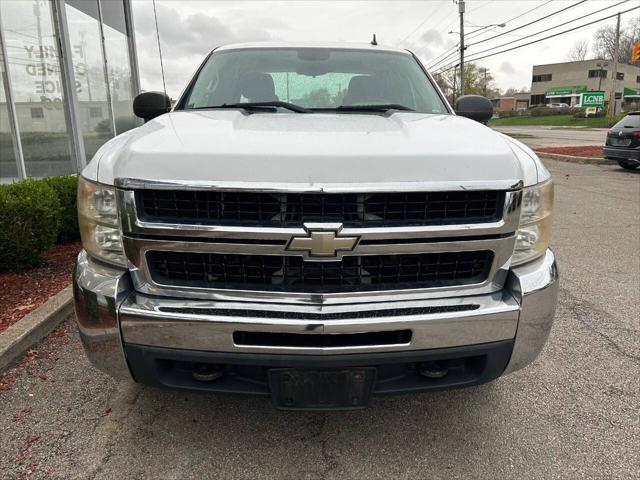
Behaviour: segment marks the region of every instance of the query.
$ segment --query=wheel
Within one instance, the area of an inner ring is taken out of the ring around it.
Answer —
[[[619,165],[623,168],[629,170],[634,170],[640,166],[640,164],[633,162],[622,160],[618,160]]]

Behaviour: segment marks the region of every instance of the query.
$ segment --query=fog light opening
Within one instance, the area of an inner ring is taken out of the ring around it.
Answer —
[[[444,377],[448,374],[449,370],[449,360],[442,360],[438,361],[429,361],[418,364],[418,372],[423,376],[427,378],[434,379],[439,379]]]
[[[222,365],[202,363],[195,363],[193,366],[192,376],[195,380],[203,382],[210,382],[218,379],[223,376],[224,372],[224,366]]]

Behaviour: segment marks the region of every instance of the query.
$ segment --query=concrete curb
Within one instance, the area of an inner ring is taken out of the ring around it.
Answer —
[[[25,316],[16,323],[0,334],[0,373],[10,366],[30,348],[46,336],[73,313],[72,286],[68,286],[36,309]]]
[[[617,163],[613,160],[606,159],[602,158],[588,157],[584,157],[543,152],[539,152],[534,150],[537,155],[542,159],[551,159],[565,162],[583,164],[608,165],[613,165]]]

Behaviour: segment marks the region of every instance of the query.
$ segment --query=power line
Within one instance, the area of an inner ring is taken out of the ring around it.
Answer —
[[[441,58],[450,56],[451,52],[453,52],[457,51],[459,44],[456,43],[456,44],[452,46],[431,60],[430,63],[432,65],[442,62]]]
[[[467,13],[470,13],[479,9],[485,6],[490,3],[491,3],[491,0],[488,0],[483,3],[469,10]]]
[[[505,25],[534,11],[552,2],[554,0],[547,0],[547,1],[532,8],[518,15],[507,20],[502,21],[500,23]],[[474,38],[483,35],[488,32],[481,32],[471,36],[466,38]],[[502,35],[508,35],[508,32],[502,32]]]
[[[457,53],[457,45],[447,50],[440,54],[431,61],[431,65],[428,67],[429,69],[433,68],[444,61],[454,53]],[[552,2],[554,0],[547,0],[547,1],[532,8],[518,15],[507,20],[501,22],[502,24],[506,24],[524,16]],[[465,38],[474,38],[482,35],[488,32],[481,32],[477,30],[471,33]],[[508,35],[508,31],[501,34],[504,35]],[[470,11],[478,10],[476,8]],[[482,4],[483,7],[485,4]]]
[[[469,59],[469,62],[475,61],[501,54],[510,51],[527,46],[574,31],[615,17],[619,14],[627,13],[631,11],[640,9],[640,7],[635,7],[630,9],[613,14],[576,27],[559,32],[549,36],[534,40],[524,44],[516,46],[497,52],[482,56]],[[450,64],[435,73],[443,73],[454,68],[454,64]]]
[[[626,3],[630,0],[624,0],[616,4],[601,8],[601,9],[591,12],[580,17],[575,18],[568,21],[563,24],[564,25],[575,22],[582,19],[609,9],[614,8],[624,3]],[[508,42],[471,54],[469,55],[476,55],[487,52],[521,41],[523,39],[511,40],[513,41]],[[531,37],[550,31],[557,28],[562,25],[556,25],[551,27],[541,30],[526,36]]]
[[[451,57],[458,54],[458,48],[456,45],[451,52],[441,59],[431,64],[428,68],[428,69],[432,69],[439,65],[440,64],[447,62],[451,59]]]
[[[523,39],[518,39],[500,45],[471,54],[472,58],[469,61],[474,61],[482,58],[486,58],[495,54],[478,57],[477,55],[506,46],[516,43]],[[617,4],[595,11],[567,22],[564,24],[571,23],[596,13],[602,12],[604,10],[610,9],[627,2],[629,0],[624,0]],[[612,17],[610,16],[565,31],[540,39],[541,40],[552,38],[557,35],[575,30]],[[528,36],[534,36],[559,27],[561,25],[557,25],[534,33]],[[520,47],[529,45],[538,41],[523,44],[515,47],[495,53],[496,54],[506,51],[510,51]],[[455,62],[451,62],[439,68],[443,69],[450,69]],[[630,9],[619,13],[626,13],[634,9]],[[618,15],[616,13],[612,16]]]
[[[435,10],[425,17],[423,21],[419,24],[407,35],[399,42],[403,42],[405,41],[418,31],[427,21],[431,20],[431,13],[433,13],[438,10],[438,5],[436,5],[436,10]]]
[[[474,43],[467,45],[469,46],[476,45],[499,37],[526,27],[546,19],[570,9],[575,7],[586,2],[588,0],[581,0],[573,4],[568,6],[544,16],[532,21],[528,23],[517,27],[489,38],[481,39]]]
[[[613,8],[629,1],[630,0],[623,0],[623,1],[613,5],[608,6],[598,10],[594,11],[582,16],[568,21],[564,23],[566,24],[571,23],[587,17],[594,14],[599,13],[605,10]],[[472,56],[477,55],[506,46],[516,43],[522,40],[522,38],[506,42],[506,43],[470,54]],[[531,37],[554,29],[559,27],[562,25],[556,25],[528,35],[526,36]],[[440,68],[446,68],[451,66],[454,62],[451,62],[446,65]]]
[[[502,22],[500,22],[506,24],[511,22],[528,14],[529,13],[534,11],[552,2],[554,0],[547,0],[547,1],[532,8],[516,16]],[[503,35],[507,34],[509,32],[504,32]]]

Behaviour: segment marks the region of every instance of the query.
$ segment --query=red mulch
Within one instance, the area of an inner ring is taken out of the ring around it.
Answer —
[[[80,242],[70,242],[63,244],[56,245],[44,254],[45,262],[43,266],[19,272],[0,273],[0,303],[2,307],[0,311],[0,333],[24,316],[41,305],[48,299],[69,285],[71,281],[74,261],[81,248]]]
[[[536,148],[535,151],[545,153],[552,153],[566,155],[570,155],[584,157],[591,157],[602,158],[603,152],[602,147],[598,146],[572,146],[568,147],[552,147]]]

